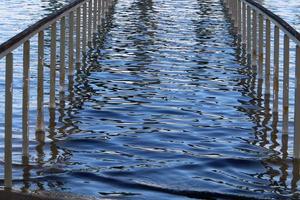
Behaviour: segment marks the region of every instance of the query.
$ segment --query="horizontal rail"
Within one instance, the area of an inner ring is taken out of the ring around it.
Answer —
[[[63,17],[68,15],[70,12],[74,11],[79,7],[87,1],[85,0],[75,0],[75,1],[67,5],[60,9],[56,12],[40,20],[27,28],[21,32],[5,42],[0,45],[0,60],[10,52],[17,48],[26,41],[28,40],[42,30],[46,29],[48,27],[53,23],[57,21]]]

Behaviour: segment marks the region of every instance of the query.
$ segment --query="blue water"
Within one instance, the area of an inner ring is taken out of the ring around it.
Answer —
[[[268,101],[270,97],[260,95],[256,89],[257,82],[254,69],[245,65],[245,56],[232,32],[232,27],[219,0],[119,0],[111,14],[111,20],[107,21],[97,36],[96,44],[97,48],[90,49],[85,62],[74,78],[70,88],[63,94],[58,95],[56,117],[54,126],[49,121],[49,112],[46,113],[47,131],[45,144],[34,141],[35,103],[32,103],[31,138],[29,164],[24,164],[21,159],[21,130],[16,119],[14,154],[14,187],[23,191],[39,192],[44,191],[72,193],[111,199],[188,199],[192,198],[205,199],[279,199],[298,198],[299,163],[291,159],[290,142],[282,136],[280,127],[281,119],[271,114]],[[14,115],[20,117],[19,106]],[[20,83],[16,77],[16,87]],[[1,141],[0,151],[4,151]],[[3,174],[3,162],[0,171]]]

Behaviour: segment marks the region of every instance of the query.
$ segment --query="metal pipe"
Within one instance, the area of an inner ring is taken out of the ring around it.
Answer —
[[[74,13],[72,12],[70,12],[69,17],[69,76],[72,76],[74,72]]]
[[[80,35],[81,31],[81,8],[79,7],[77,8],[76,19],[76,63],[77,69],[78,71],[81,61],[81,33]]]
[[[251,53],[251,9],[248,5],[247,10],[247,53],[251,55],[252,51]]]
[[[299,124],[300,120],[300,47],[298,44],[296,47],[296,68],[295,75],[296,79],[295,90],[295,109],[294,116],[295,114],[294,121],[294,158],[296,159],[300,159],[300,122]]]
[[[236,28],[236,23],[237,17],[236,19],[237,15],[237,14],[236,10],[237,12],[236,7],[236,0],[231,0],[232,4],[232,9],[231,7],[232,11],[232,19],[234,28]]]
[[[242,8],[243,6],[242,11],[242,27],[243,25],[242,32],[243,30],[242,34],[242,38],[243,44],[246,44],[246,36],[247,38],[246,34],[247,36],[246,23],[246,5],[243,1]]]
[[[55,89],[56,71],[56,22],[51,25],[51,47],[50,69],[50,103],[49,107],[54,109],[55,107]]]
[[[98,15],[97,16],[98,20],[97,18],[98,23],[98,27],[101,23],[101,8],[102,4],[101,6],[101,0],[98,0]]]
[[[22,140],[22,149],[23,157],[24,157],[28,158],[29,156],[29,108],[29,103],[30,99],[29,92],[29,82],[30,76],[29,78],[30,62],[30,41],[26,41],[23,46],[23,89],[22,116],[22,127],[23,131]]]
[[[92,36],[92,29],[91,31],[92,27],[92,0],[89,0],[88,11],[89,9],[88,14],[88,46],[91,46]]]
[[[263,31],[264,33],[263,24],[263,18],[262,14],[259,14],[259,34],[258,39],[259,37],[258,42],[258,79],[262,79],[263,75],[263,57],[264,59],[263,50]]]
[[[87,41],[87,25],[86,27],[87,19],[87,3],[84,3],[83,6],[83,20],[82,24],[83,22],[82,33],[82,50],[85,54],[86,51]]]
[[[98,8],[97,4],[98,0],[94,0],[93,13],[93,32],[94,34],[97,30],[97,8]]]
[[[60,91],[64,91],[65,83],[65,49],[66,39],[65,35],[66,23],[65,17],[64,16],[61,20],[60,25],[61,25],[60,32]]]
[[[38,34],[38,75],[37,94],[37,124],[36,129],[37,135],[37,139],[40,140],[44,132],[44,82],[43,84],[44,75],[44,31],[40,31]]]
[[[273,84],[273,112],[278,113],[278,107],[279,89],[279,51],[280,45],[279,28],[280,27],[276,26],[274,28],[274,67]]]
[[[270,59],[271,41],[271,29],[270,20],[267,19],[266,22],[266,50],[265,67],[265,94],[270,94]]]
[[[290,49],[289,44],[289,38],[285,33],[284,38],[284,60],[283,79],[283,134],[288,134],[288,124],[289,102],[289,53]]]
[[[5,188],[10,189],[12,188],[12,114],[13,92],[13,53],[8,53],[6,57],[6,63],[5,84],[5,140],[5,152],[4,159],[5,163],[4,170],[4,184]]]
[[[237,5],[238,19],[238,34],[241,34],[242,28],[242,21],[241,17],[242,19],[241,12],[241,0],[237,0]]]
[[[257,37],[257,14],[255,10],[253,10],[252,27],[252,65],[255,66],[257,65]]]

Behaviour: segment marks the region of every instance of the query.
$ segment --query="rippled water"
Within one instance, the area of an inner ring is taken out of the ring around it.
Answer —
[[[30,156],[29,165],[22,164],[20,126],[15,128],[14,163],[14,186],[24,191],[49,191],[70,192],[112,199],[185,199],[192,198],[215,199],[219,198],[232,199],[279,199],[298,198],[299,163],[291,160],[288,140],[278,131],[281,121],[275,115],[271,115],[267,96],[263,97],[254,89],[257,83],[254,70],[246,66],[244,55],[231,31],[231,26],[225,15],[220,0],[118,0],[111,18],[98,36],[96,49],[91,49],[82,70],[74,78],[74,88],[60,95],[55,119],[47,117],[47,139],[45,143],[34,142],[34,109],[32,110]],[[21,113],[18,107],[15,113],[16,117]],[[1,152],[4,147],[1,141]]]
[[[67,3],[73,1],[71,0],[14,0],[5,0],[0,2],[0,43],[4,42],[18,33],[22,31],[29,26],[38,20],[47,15],[57,10]]]
[[[300,6],[300,1],[290,0],[279,1],[271,0],[264,0],[263,3],[267,8],[271,10],[275,13],[281,17],[294,27],[299,33],[300,29],[300,16],[299,12]]]

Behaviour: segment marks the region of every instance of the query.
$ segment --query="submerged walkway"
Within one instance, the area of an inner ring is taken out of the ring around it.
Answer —
[[[268,114],[259,112],[262,108],[261,102],[253,90],[255,79],[251,69],[242,64],[245,59],[231,31],[231,26],[224,13],[220,0],[120,0],[116,5],[112,20],[107,26],[106,35],[99,34],[98,47],[89,52],[87,71],[76,77],[74,94],[66,98],[73,103],[58,110],[59,121],[50,142],[30,150],[37,153],[37,165],[26,169],[27,180],[15,183],[24,189],[37,190],[64,191],[114,199],[171,199],[221,197],[230,199],[265,198],[277,197],[292,189],[288,184],[291,177],[286,176],[290,163],[284,164],[277,156],[281,154],[276,137],[267,140],[267,133],[276,132],[269,123]]]
[[[75,192],[84,189],[84,193],[137,198],[180,199],[184,196],[191,197],[202,197],[202,191],[259,197],[263,193],[270,195],[274,192],[271,186],[267,186],[273,183],[263,161],[276,153],[252,144],[257,142],[255,129],[257,125],[249,115],[259,109],[254,100],[251,88],[252,77],[247,67],[240,65],[243,60],[239,55],[239,51],[230,30],[230,25],[224,15],[223,7],[218,0],[206,0],[202,1],[190,0],[185,1],[177,0],[132,0],[124,1],[120,0],[116,6],[110,29],[104,39],[104,44],[99,43],[99,48],[91,52],[91,64],[88,76],[84,78],[84,83],[78,85],[76,93],[81,100],[84,93],[84,102],[70,120],[76,125],[76,129],[70,129],[69,134],[55,144],[66,153],[60,153],[66,161],[59,164],[64,173],[58,175],[50,174],[54,182],[61,182]],[[45,177],[45,181],[49,183],[49,178]]]

